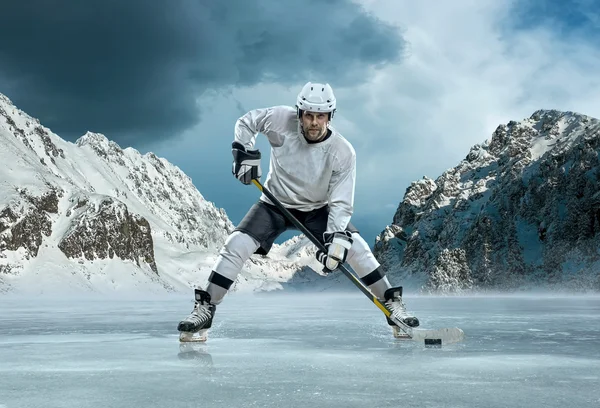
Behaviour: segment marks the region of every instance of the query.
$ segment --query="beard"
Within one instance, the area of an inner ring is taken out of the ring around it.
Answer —
[[[324,136],[326,132],[326,127],[311,127],[313,128],[309,127],[305,129],[304,130],[304,135],[308,140],[313,141],[317,141],[324,137]]]

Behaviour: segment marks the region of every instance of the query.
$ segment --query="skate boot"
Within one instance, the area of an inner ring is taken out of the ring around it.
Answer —
[[[385,304],[392,313],[392,316],[410,327],[419,327],[419,320],[415,317],[408,313],[402,299],[402,286],[387,289],[384,294]],[[386,317],[389,325],[392,326],[394,337],[399,338],[408,338],[407,334],[388,317]]]
[[[180,337],[179,338],[181,342],[205,342],[207,339],[207,330],[211,327],[213,318],[216,310],[216,305],[210,303],[211,298],[209,293],[200,289],[195,289],[195,304],[191,314],[179,323],[177,328],[180,333]]]

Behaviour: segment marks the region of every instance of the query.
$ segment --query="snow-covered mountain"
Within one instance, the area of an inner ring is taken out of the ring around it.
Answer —
[[[13,105],[8,98],[0,93],[0,225],[0,291],[25,291],[42,292],[56,290],[114,291],[119,290],[181,291],[205,283],[219,250],[233,226],[226,213],[204,198],[194,186],[191,179],[175,166],[151,153],[143,155],[131,147],[124,149],[100,134],[88,132],[74,143],[67,142]],[[304,237],[296,237],[282,245],[276,245],[268,257],[255,256],[246,264],[233,290],[265,290],[278,289],[293,282],[300,284],[320,278],[310,267],[318,268],[314,255],[314,248]]]
[[[375,253],[387,272],[398,280],[416,283],[426,290],[448,292],[476,289],[508,290],[546,287],[569,290],[600,290],[600,121],[577,113],[551,110],[539,110],[528,119],[499,126],[488,140],[471,148],[466,158],[434,180],[426,177],[410,185],[391,222],[376,239]]]

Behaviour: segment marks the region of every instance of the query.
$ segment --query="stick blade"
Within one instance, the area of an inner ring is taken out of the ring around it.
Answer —
[[[453,328],[427,329],[412,329],[411,337],[413,341],[423,342],[427,342],[431,343],[433,341],[441,341],[441,344],[445,345],[450,344],[461,342],[465,336],[463,330],[455,327]]]

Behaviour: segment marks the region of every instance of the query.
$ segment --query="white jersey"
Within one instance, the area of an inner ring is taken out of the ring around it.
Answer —
[[[270,167],[264,185],[287,208],[309,211],[329,204],[330,210],[326,232],[343,231],[349,222],[353,211],[356,169],[356,158],[354,148],[344,137],[331,127],[331,136],[322,142],[314,143],[307,142],[301,131],[301,124],[294,108],[286,106],[277,106],[253,110],[238,119],[235,126],[235,140],[249,149],[253,149],[257,134],[262,133],[268,138],[271,148]],[[265,202],[271,202],[263,193],[260,199]]]

